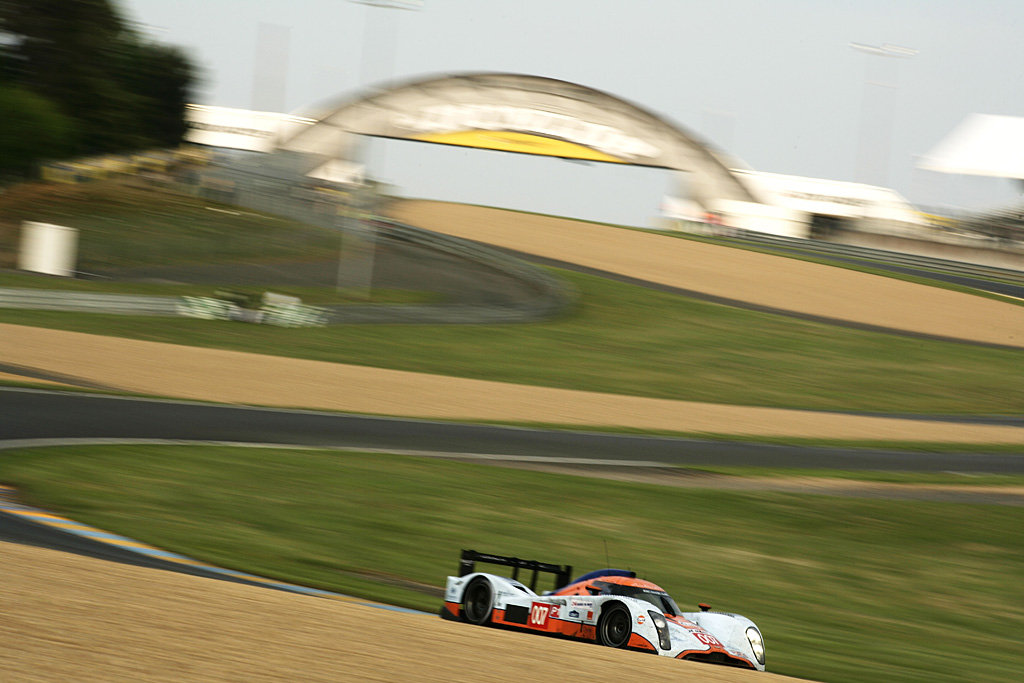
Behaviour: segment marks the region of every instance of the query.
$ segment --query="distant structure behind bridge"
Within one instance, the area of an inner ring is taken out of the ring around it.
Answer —
[[[673,191],[664,199],[658,226],[673,229],[700,230],[709,225],[797,238],[824,237],[841,230],[873,231],[923,238],[940,229],[893,190],[870,185],[758,172],[684,128],[637,105],[601,91],[559,80],[516,74],[473,73],[422,78],[347,97],[299,116],[204,107],[190,108],[190,142],[255,151],[301,154],[307,161],[303,173],[313,179],[342,184],[363,182],[362,142],[366,136],[666,169],[674,173]]]

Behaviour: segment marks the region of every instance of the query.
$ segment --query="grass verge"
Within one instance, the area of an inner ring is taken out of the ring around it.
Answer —
[[[318,451],[169,446],[106,446],[8,452],[0,460],[0,480],[18,485],[32,502],[102,528],[221,565],[287,580],[429,610],[438,608],[438,599],[391,583],[440,585],[455,570],[460,547],[573,564],[582,572],[605,564],[605,541],[613,564],[626,566],[666,587],[685,608],[701,601],[752,617],[765,632],[770,671],[831,682],[888,681],[1017,681],[1024,664],[1017,635],[1024,626],[1024,535],[1024,508],[845,499],[791,494],[680,489],[413,458]]]

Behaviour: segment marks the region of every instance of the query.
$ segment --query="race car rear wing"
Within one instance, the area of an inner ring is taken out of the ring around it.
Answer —
[[[476,571],[475,566],[476,562],[513,567],[512,580],[518,580],[519,569],[525,569],[533,572],[529,586],[532,591],[536,592],[536,584],[540,572],[555,574],[555,591],[569,584],[572,570],[571,565],[561,565],[544,563],[536,561],[476,552],[472,550],[462,550],[460,562],[459,576],[465,576]]]

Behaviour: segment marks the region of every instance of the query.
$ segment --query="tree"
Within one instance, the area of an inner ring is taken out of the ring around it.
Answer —
[[[37,159],[59,157],[68,152],[71,135],[71,122],[61,114],[53,103],[34,93],[17,87],[0,86],[0,120],[3,124],[0,128],[0,177],[13,175],[20,176],[28,172]]]
[[[140,118],[144,123],[143,134],[152,144],[162,147],[171,147],[179,144],[186,132],[185,110],[195,78],[192,64],[181,50],[175,47],[154,43],[136,43],[126,46],[120,55],[124,67],[118,70],[122,86],[126,90],[140,97]]]
[[[179,142],[184,132],[184,106],[194,79],[194,69],[187,57],[176,48],[144,42],[125,20],[110,0],[0,0],[0,79],[51,100],[62,114],[74,122],[74,151],[80,155],[125,151],[152,146],[171,146]]]

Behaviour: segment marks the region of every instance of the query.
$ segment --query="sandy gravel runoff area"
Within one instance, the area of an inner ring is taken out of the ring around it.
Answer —
[[[110,563],[39,548],[0,542],[0,611],[0,680],[13,682],[202,681],[565,681],[776,681],[782,677],[671,660],[576,643],[455,624],[438,619]],[[0,362],[130,392],[194,399],[424,417],[605,425],[677,431],[817,438],[1024,443],[1024,427],[955,424],[702,404],[511,385],[105,337],[0,324]],[[409,223],[496,245],[733,299],[867,324],[997,344],[1024,346],[1024,308],[956,293],[796,261],[564,220],[430,202],[413,202],[399,208],[398,216]]]
[[[0,680],[9,683],[36,681],[90,683],[181,681],[258,683],[263,682],[304,683],[350,681],[466,683],[555,680],[568,682],[630,681],[770,683],[793,680],[776,675],[673,660],[587,644],[446,622],[433,615],[398,613],[365,606],[111,563],[50,550],[0,542],[4,571],[3,588],[0,592]]]

